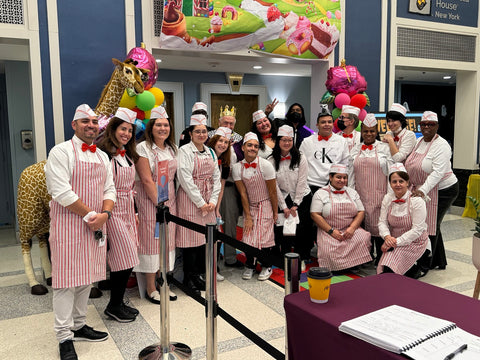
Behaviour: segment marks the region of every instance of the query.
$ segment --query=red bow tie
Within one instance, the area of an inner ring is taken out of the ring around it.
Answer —
[[[392,139],[396,142],[400,141],[399,140],[399,137],[397,136],[396,136]]]
[[[247,169],[251,167],[255,169],[257,166],[257,164],[255,163],[250,163],[252,164],[246,163],[244,163],[244,167]]]
[[[395,203],[405,203],[405,200],[403,199],[397,199],[392,201]]]
[[[353,138],[353,133],[349,134],[346,134],[344,133],[342,134],[344,138]]]
[[[334,194],[342,194],[346,191],[342,190],[340,191],[333,191]]]
[[[82,147],[81,148],[83,152],[87,152],[85,151],[89,150],[93,153],[97,152],[96,151],[96,146],[95,144],[89,145],[85,143],[82,143]]]
[[[263,140],[268,139],[266,138],[271,138],[272,136],[271,132],[270,134],[264,135],[262,135]]]
[[[222,160],[220,159],[218,159],[218,165],[221,166],[222,164]]]
[[[372,144],[368,145],[364,145],[366,144],[362,145],[361,149],[364,150],[369,149],[367,150],[371,150],[373,149],[373,145]]]
[[[288,160],[292,159],[291,158],[291,156],[290,155],[283,157],[282,155],[281,160],[281,161]]]
[[[125,157],[126,152],[125,148],[124,150],[117,149],[116,154],[117,155],[122,155],[120,156]]]
[[[326,136],[318,135],[318,141],[319,141],[323,140],[328,141],[331,136],[330,134],[330,136]]]

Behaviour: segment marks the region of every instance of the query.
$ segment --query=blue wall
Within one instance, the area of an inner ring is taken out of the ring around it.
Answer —
[[[305,108],[306,117],[310,117],[310,77],[265,76],[254,74],[245,74],[242,85],[262,85],[267,87],[268,102],[270,102],[276,97],[281,101],[285,101],[287,106],[295,102],[301,103]],[[184,86],[184,112],[186,115],[191,113],[192,105],[197,101],[201,101],[200,84],[204,83],[227,84],[225,72],[208,72],[186,71],[159,69],[158,81],[178,82],[182,82]]]
[[[345,39],[345,56],[347,64],[356,66],[360,72],[365,78],[368,84],[367,90],[371,103],[370,107],[365,108],[369,112],[378,112],[379,106],[378,102],[379,96],[380,72],[381,38],[381,2],[378,0],[346,0],[345,21]]]
[[[111,58],[124,59],[129,49],[126,49],[125,22],[125,7],[123,1],[113,0],[85,0],[83,1],[57,1],[60,50],[63,102],[63,108],[65,127],[65,139],[69,138],[74,134],[70,124],[76,107],[80,104],[87,103],[94,109],[104,87],[108,82],[114,69]]]

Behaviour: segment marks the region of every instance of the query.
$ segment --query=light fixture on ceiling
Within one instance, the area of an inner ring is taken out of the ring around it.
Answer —
[[[253,69],[254,69],[258,70],[263,68],[263,67],[259,65],[255,65],[254,67],[253,65]]]
[[[444,81],[445,80],[448,80],[452,78],[452,76],[448,75],[447,75],[443,76]]]

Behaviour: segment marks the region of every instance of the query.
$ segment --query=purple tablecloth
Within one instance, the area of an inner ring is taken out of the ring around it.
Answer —
[[[292,294],[285,297],[284,305],[286,314],[288,341],[288,352],[289,360],[304,360],[313,359],[330,360],[363,359],[367,360],[378,359],[405,359],[405,357],[387,351],[339,331],[338,327],[342,322],[391,305],[396,304],[433,316],[451,321],[464,330],[480,337],[480,301],[431,285],[396,274],[381,274],[351,281],[342,282],[331,286],[329,301],[325,304],[317,304],[310,301],[308,291]]]

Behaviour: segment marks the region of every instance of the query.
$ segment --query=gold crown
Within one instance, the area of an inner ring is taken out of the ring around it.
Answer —
[[[224,116],[231,116],[235,117],[236,113],[236,110],[234,106],[233,105],[230,111],[228,105],[225,105],[225,109],[221,109],[223,108],[221,106],[220,113],[220,118]]]

